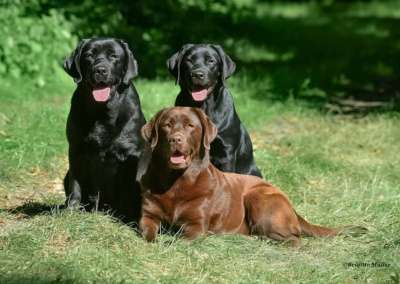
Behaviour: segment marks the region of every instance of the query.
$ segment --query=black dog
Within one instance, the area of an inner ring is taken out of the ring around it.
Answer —
[[[143,142],[140,131],[145,122],[137,92],[131,82],[138,73],[136,61],[127,44],[123,40],[109,39],[90,39],[82,41],[70,57],[65,60],[64,69],[78,85],[73,95],[67,125],[67,136],[69,144],[69,170],[64,180],[66,196],[66,206],[71,207],[83,206],[87,209],[111,210],[118,217],[127,222],[137,220],[140,213],[140,190],[135,178],[138,160],[143,148]]]
[[[261,174],[254,161],[252,145],[249,135],[240,120],[236,112],[231,94],[225,85],[225,81],[235,70],[235,64],[219,45],[203,44],[185,44],[181,50],[168,59],[167,64],[169,70],[175,77],[177,82],[182,89],[176,99],[175,106],[182,106],[199,107],[209,116],[218,129],[218,134],[216,138],[212,143],[210,152],[211,162],[222,171],[253,175],[261,177]]]

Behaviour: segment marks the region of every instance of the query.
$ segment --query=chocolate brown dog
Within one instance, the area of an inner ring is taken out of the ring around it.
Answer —
[[[341,230],[312,225],[305,220],[295,211],[286,195],[278,189],[259,178],[254,176],[222,172],[212,165],[209,160],[210,144],[217,134],[217,129],[203,111],[197,108],[183,107],[175,107],[162,110],[148,123],[142,127],[142,134],[145,140],[149,142],[152,154],[147,170],[141,178],[141,183],[143,198],[142,216],[140,223],[140,227],[143,237],[150,242],[156,238],[161,223],[180,226],[183,231],[183,236],[188,239],[193,239],[207,233],[238,233],[248,235],[266,236],[274,240],[289,241],[295,246],[300,245],[300,235],[313,236],[332,236],[338,234]]]

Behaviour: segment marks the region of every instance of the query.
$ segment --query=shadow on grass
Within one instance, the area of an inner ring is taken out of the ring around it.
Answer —
[[[399,19],[356,18],[339,14],[330,13],[308,18],[298,18],[292,19],[264,17],[254,18],[243,18],[243,22],[238,25],[239,34],[247,34],[245,39],[232,35],[232,48],[237,50],[236,43],[244,43],[247,47],[248,53],[236,53],[238,65],[242,67],[239,73],[245,73],[252,80],[261,80],[269,79],[271,89],[267,97],[264,90],[254,89],[253,97],[259,100],[276,100],[280,101],[292,98],[302,101],[311,107],[334,113],[345,114],[390,111],[398,111],[400,100],[400,81],[397,74],[399,74],[400,47],[397,40],[399,33],[397,28]],[[250,56],[252,48],[254,55]]]
[[[85,213],[93,213],[96,211],[87,211],[83,206],[79,209],[70,209],[63,204],[48,204],[40,202],[35,202],[29,201],[20,206],[4,209],[0,209],[0,213],[3,212],[14,215],[19,219],[27,219],[32,218],[36,216],[43,215],[55,215],[67,211],[73,211]],[[110,211],[103,210],[105,211],[98,211],[98,212],[108,216],[114,221],[128,226],[138,234],[138,225],[136,221],[128,220],[130,221],[125,220],[117,216]]]
[[[7,275],[0,276],[0,283],[6,284],[34,284],[32,283],[38,284],[63,283],[68,284],[72,284],[77,282],[75,280],[63,279],[64,277],[60,276],[57,278],[42,276],[36,275],[38,276],[31,276],[31,277],[18,274],[13,274],[15,275]]]
[[[65,209],[65,205],[61,204],[54,204],[50,205],[45,203],[39,202],[33,202],[29,201],[31,202],[27,202],[22,205],[5,209],[0,209],[0,212],[6,212],[6,213],[18,216],[20,218],[30,218],[38,215],[42,215],[59,213],[60,211]]]

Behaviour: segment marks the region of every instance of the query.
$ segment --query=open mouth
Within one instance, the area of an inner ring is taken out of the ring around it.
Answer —
[[[185,163],[186,162],[186,158],[184,154],[179,151],[175,151],[171,156],[170,158],[170,162],[175,165],[180,165]]]
[[[204,89],[197,91],[193,91],[191,92],[192,98],[196,101],[204,101],[207,97],[208,93],[208,89]]]
[[[100,102],[104,102],[108,100],[109,100],[110,96],[111,89],[108,85],[107,87],[95,89],[92,90],[92,94],[95,100],[95,101]]]
[[[190,90],[191,95],[194,101],[200,102],[205,100],[210,92],[212,91],[212,87],[203,87],[201,88],[196,88],[196,90]]]

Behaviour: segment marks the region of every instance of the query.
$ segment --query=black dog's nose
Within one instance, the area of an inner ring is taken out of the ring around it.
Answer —
[[[95,68],[95,73],[99,75],[106,75],[107,73],[107,69],[103,66],[99,66]]]
[[[203,79],[204,79],[205,75],[205,73],[201,71],[193,71],[191,74],[192,78]]]

